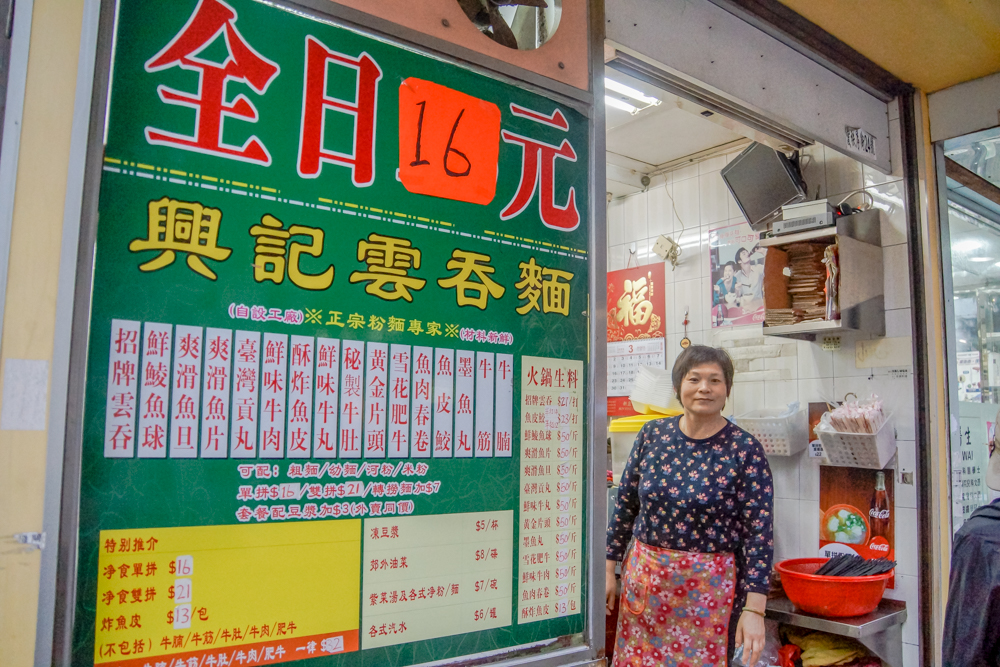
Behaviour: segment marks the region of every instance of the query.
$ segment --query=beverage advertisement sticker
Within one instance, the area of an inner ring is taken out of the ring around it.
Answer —
[[[454,658],[573,635],[584,631],[586,514],[589,233],[589,118],[565,103],[392,42],[270,3],[241,0],[120,1],[117,5],[106,139],[101,167],[86,384],[72,665],[265,665],[309,658],[330,666],[397,665]],[[638,288],[629,318],[645,313]]]
[[[820,528],[819,555],[826,557],[840,553],[855,553],[867,559],[884,558],[895,561],[894,544],[895,521],[894,516],[894,473],[893,469],[877,470],[831,466],[820,466]]]

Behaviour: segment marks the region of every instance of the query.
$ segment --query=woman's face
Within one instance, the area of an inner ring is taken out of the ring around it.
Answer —
[[[731,265],[727,264],[724,269],[724,272],[723,276],[726,281],[728,281],[732,279],[734,271]]]
[[[721,367],[715,363],[707,363],[693,368],[689,371],[681,383],[680,392],[680,400],[685,410],[699,415],[708,416],[720,414],[725,405],[728,396],[724,373]]]

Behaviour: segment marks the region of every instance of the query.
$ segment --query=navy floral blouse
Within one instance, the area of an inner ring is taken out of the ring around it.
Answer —
[[[773,555],[773,486],[771,474],[763,448],[754,437],[731,423],[709,438],[695,440],[684,435],[678,425],[680,416],[648,422],[638,434],[621,479],[613,517],[607,531],[607,560],[622,561],[628,544],[630,532],[638,540],[655,547],[702,553],[731,552],[736,554],[739,592],[767,593]]]

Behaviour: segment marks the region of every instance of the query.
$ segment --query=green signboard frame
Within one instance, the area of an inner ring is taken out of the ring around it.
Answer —
[[[544,90],[535,76],[378,20],[326,3],[194,2],[129,2],[103,3],[78,275],[76,300],[58,586],[66,605],[57,605],[54,657],[66,664],[122,664],[126,657],[102,658],[95,636],[102,621],[108,634],[124,618],[98,613],[100,576],[117,545],[137,539],[130,531],[275,524],[275,515],[248,517],[236,490],[273,463],[276,486],[293,484],[294,459],[206,457],[209,364],[199,358],[200,424],[188,438],[193,460],[172,449],[185,438],[171,428],[185,417],[176,392],[164,394],[163,457],[138,455],[141,420],[142,383],[134,377],[134,404],[113,404],[112,377],[121,380],[113,337],[136,332],[133,362],[140,368],[149,349],[148,334],[170,329],[166,371],[171,388],[177,380],[182,336],[196,333],[207,357],[211,331],[256,332],[283,342],[310,339],[314,356],[323,340],[360,341],[364,345],[464,352],[499,363],[502,354],[512,355],[512,440],[508,457],[486,456],[428,458],[425,484],[458,491],[419,495],[400,514],[421,517],[512,511],[513,565],[517,565],[524,441],[522,418],[527,399],[520,384],[532,375],[521,358],[579,362],[583,380],[580,434],[582,543],[579,609],[533,622],[518,601],[518,567],[512,567],[509,625],[373,647],[310,659],[332,665],[510,662],[538,664],[584,663],[601,655],[602,598],[603,566],[604,488],[603,437],[591,431],[603,414],[602,330],[588,313],[602,313],[604,253],[603,178],[603,115],[589,93]],[[228,65],[244,99],[225,94],[226,121],[206,119],[208,78]],[[371,92],[371,159],[366,166],[362,95]],[[310,58],[324,60],[320,90],[308,91]],[[370,502],[338,503],[364,523],[372,509]],[[199,20],[224,39],[190,43]],[[356,463],[419,463],[409,456],[394,460],[386,452]],[[591,2],[591,26],[601,27],[600,3]],[[235,419],[236,395],[231,385],[224,400]],[[600,63],[600,39],[591,37],[592,62]],[[357,475],[368,491],[380,473]],[[489,425],[492,452],[503,437]],[[257,417],[263,418],[265,394],[258,393]],[[418,142],[442,157],[420,156]],[[483,159],[497,174],[480,177]],[[183,558],[169,557],[170,570],[182,567]],[[285,420],[278,428],[291,439],[291,423]],[[309,522],[292,515],[283,526]],[[403,136],[415,149],[404,157]],[[423,162],[440,173],[427,178]],[[477,184],[453,186],[463,176]],[[210,53],[222,43],[230,54]],[[459,126],[465,112],[475,123]],[[134,452],[121,456],[130,438]]]

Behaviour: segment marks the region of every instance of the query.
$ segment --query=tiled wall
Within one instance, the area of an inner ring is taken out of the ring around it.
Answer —
[[[661,260],[650,250],[659,234],[669,235],[684,248],[676,270],[666,265],[667,369],[679,353],[685,310],[690,321],[686,332],[692,342],[732,348],[762,345],[772,346],[766,358],[741,359],[726,414],[737,415],[757,408],[780,407],[792,401],[842,400],[849,391],[861,397],[878,393],[893,414],[898,446],[895,487],[896,589],[886,595],[907,601],[910,619],[903,628],[905,666],[918,667],[917,542],[916,485],[901,485],[899,473],[915,471],[915,434],[912,365],[903,378],[891,377],[887,368],[855,368],[855,341],[870,336],[843,334],[840,351],[824,351],[819,344],[762,335],[761,326],[710,328],[709,230],[742,222],[742,216],[720,177],[720,170],[738,151],[680,168],[654,179],[646,192],[611,201],[608,208],[609,271]],[[909,281],[897,117],[890,116],[893,174],[886,176],[818,144],[804,150],[802,166],[810,197],[828,197],[834,204],[852,190],[867,188],[881,211],[887,337],[911,336]],[[804,452],[791,457],[771,457],[770,464],[775,480],[775,560],[817,555],[819,535],[819,465]],[[856,205],[862,199],[857,195],[850,201]]]

